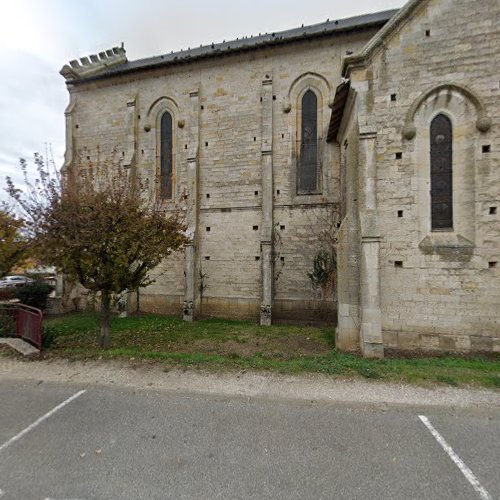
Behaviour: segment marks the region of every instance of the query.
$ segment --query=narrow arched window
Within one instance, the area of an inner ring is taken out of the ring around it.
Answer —
[[[301,107],[300,151],[298,166],[298,193],[316,192],[317,188],[318,168],[318,106],[316,94],[311,90],[307,90],[302,98]]]
[[[169,112],[165,112],[161,117],[160,132],[160,199],[165,200],[172,199],[173,157],[173,141],[172,116]]]
[[[444,230],[453,228],[452,192],[452,125],[450,119],[443,114],[439,114],[432,120],[430,130],[430,147],[431,201],[431,226],[432,230]]]

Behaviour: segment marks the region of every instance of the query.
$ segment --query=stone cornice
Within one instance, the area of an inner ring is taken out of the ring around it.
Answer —
[[[115,66],[126,63],[128,61],[123,43],[121,47],[114,47],[111,49],[95,54],[70,61],[69,65],[65,65],[60,71],[60,74],[65,78],[66,82],[70,83],[74,80],[95,76]]]

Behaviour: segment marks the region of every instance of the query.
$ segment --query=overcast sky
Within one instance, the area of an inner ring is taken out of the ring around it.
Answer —
[[[337,0],[176,0],[0,0],[1,13],[0,22],[0,186],[4,185],[4,177],[9,174],[19,183],[19,157],[31,158],[34,152],[45,152],[47,144],[51,144],[57,166],[62,166],[64,151],[64,112],[68,99],[63,78],[58,73],[62,66],[72,59],[105,50],[124,42],[129,60],[152,56],[189,47],[261,33],[277,31],[320,22],[328,19],[338,19],[371,12],[401,7],[403,0],[352,0],[348,2]],[[2,191],[0,199],[6,198]]]

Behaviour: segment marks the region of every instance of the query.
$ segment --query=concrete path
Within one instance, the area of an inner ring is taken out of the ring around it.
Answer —
[[[209,499],[213,498],[248,499],[407,499],[411,498],[474,499],[500,498],[500,392],[447,388],[431,389],[348,381],[336,381],[326,377],[294,377],[247,373],[218,375],[179,370],[164,372],[160,368],[138,365],[133,369],[118,363],[20,362],[0,357],[0,499]]]

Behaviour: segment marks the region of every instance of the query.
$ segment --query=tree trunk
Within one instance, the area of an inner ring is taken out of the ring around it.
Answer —
[[[101,328],[100,347],[104,349],[108,349],[110,342],[110,312],[111,296],[108,291],[103,291],[101,294]]]
[[[140,290],[141,289],[137,288],[136,293],[136,313],[139,313],[140,311]]]

